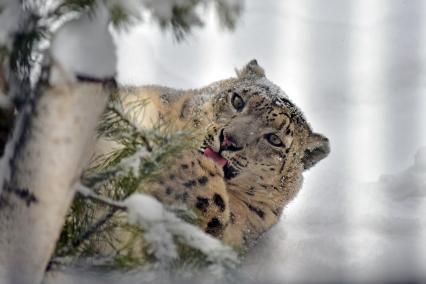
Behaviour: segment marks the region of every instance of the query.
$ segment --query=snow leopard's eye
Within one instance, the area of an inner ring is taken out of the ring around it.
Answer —
[[[278,147],[282,147],[283,145],[282,141],[281,140],[276,134],[271,133],[266,135],[265,136],[266,140],[272,145]]]
[[[240,111],[244,108],[245,104],[244,100],[236,93],[233,93],[232,97],[231,102],[234,108],[238,111]]]

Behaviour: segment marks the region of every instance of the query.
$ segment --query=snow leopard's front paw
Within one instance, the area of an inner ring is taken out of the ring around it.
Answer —
[[[208,233],[218,238],[222,238],[224,229],[228,225],[230,213],[229,204],[229,198],[227,193],[222,170],[211,160],[198,153],[191,153],[191,155],[184,155],[184,158],[177,159],[171,163],[171,167],[161,175],[159,181],[150,185],[152,195],[166,205],[185,205],[196,213],[199,219],[199,226]]]

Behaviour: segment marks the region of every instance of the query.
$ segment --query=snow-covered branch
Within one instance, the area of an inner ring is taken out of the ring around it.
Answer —
[[[158,201],[153,197],[145,194],[137,193],[131,195],[123,201],[114,201],[108,198],[98,195],[88,188],[80,184],[78,186],[78,192],[85,197],[97,203],[119,210],[127,211],[129,224],[134,224],[140,227],[144,230],[143,237],[145,241],[149,243],[157,260],[161,264],[166,266],[179,257],[178,249],[176,244],[175,239],[180,243],[197,250],[206,256],[208,262],[215,273],[221,274],[225,268],[229,268],[235,266],[238,262],[236,253],[231,248],[224,245],[223,243],[202,231],[201,229],[180,219],[173,213],[169,211]]]
[[[100,203],[100,204],[109,206],[115,209],[124,210],[126,210],[126,207],[120,202],[114,201],[107,198],[103,196],[95,194],[93,191],[80,183],[78,183],[77,186],[77,192],[84,197],[93,201],[96,203]]]

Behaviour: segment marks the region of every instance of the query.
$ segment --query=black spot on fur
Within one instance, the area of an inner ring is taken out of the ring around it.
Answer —
[[[218,219],[216,218],[212,218],[210,222],[209,222],[207,226],[210,228],[214,228],[218,227],[222,225]]]
[[[248,163],[247,164],[243,164],[240,160],[233,158],[232,157],[232,162],[233,162],[241,168],[242,167],[247,167]]]
[[[184,169],[188,169],[189,167],[189,166],[185,164],[181,164],[181,168]]]
[[[209,205],[209,201],[208,198],[199,197],[199,196],[197,197],[196,208],[205,213],[206,211],[207,213],[207,209]]]
[[[185,191],[182,195],[182,200],[183,202],[187,202],[188,198],[189,198],[189,194],[186,192]]]
[[[169,195],[172,193],[173,189],[171,187],[167,187],[166,190],[166,194]]]
[[[205,176],[203,176],[199,178],[198,181],[200,185],[204,185],[208,182],[208,178]]]
[[[190,188],[196,185],[196,181],[194,180],[190,180],[182,184],[186,187],[189,188]]]
[[[182,105],[181,111],[180,114],[180,119],[184,119],[187,118],[190,112],[190,101],[188,98]]]
[[[208,224],[207,223],[207,227],[206,232],[214,236],[216,236],[220,235],[221,232],[223,227],[222,223],[220,222],[218,218],[212,218]]]
[[[251,205],[252,204],[245,203],[248,208],[262,219],[264,219],[264,215],[265,215],[264,211],[259,208],[256,207]]]
[[[225,208],[225,203],[222,197],[218,194],[214,194],[213,199],[213,200],[217,207],[218,206],[221,212],[224,212]]]
[[[235,168],[227,164],[228,165],[225,165],[223,169],[224,171],[224,175],[225,179],[229,180],[237,176],[238,174],[238,173],[235,169]]]

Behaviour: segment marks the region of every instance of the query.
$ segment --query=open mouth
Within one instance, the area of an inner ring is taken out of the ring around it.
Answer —
[[[222,129],[219,134],[220,148],[218,152],[207,146],[209,144],[205,143],[206,147],[203,152],[203,155],[211,159],[212,160],[223,169],[225,179],[230,179],[234,177],[238,174],[237,170],[235,169],[227,159],[222,156],[222,152],[225,151],[234,152],[239,151],[243,149],[242,147],[238,147],[236,143],[231,138],[224,134],[224,130]]]
[[[212,148],[208,147],[204,151],[203,155],[211,159],[223,169],[225,179],[230,179],[236,176],[237,174],[236,170],[232,167],[228,161],[220,155],[220,152],[215,152]]]

